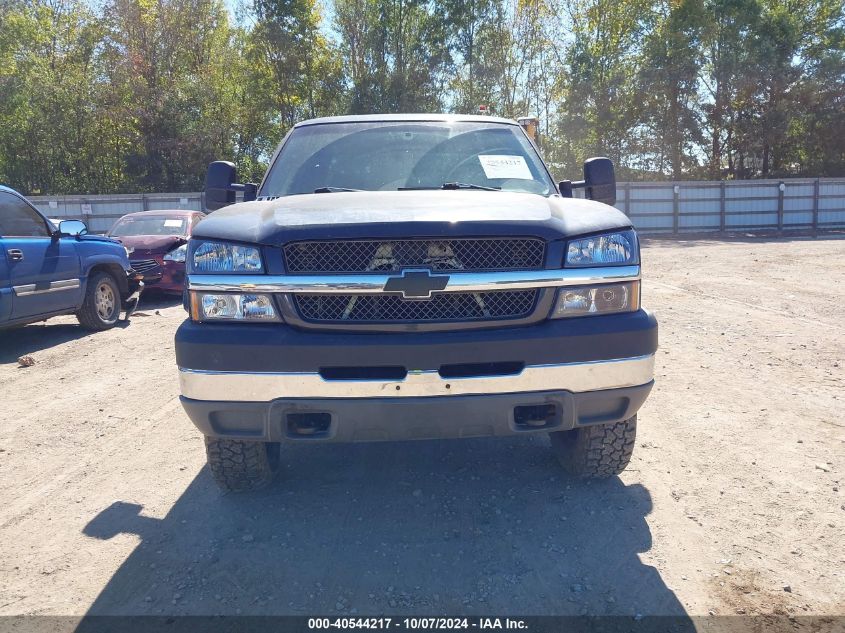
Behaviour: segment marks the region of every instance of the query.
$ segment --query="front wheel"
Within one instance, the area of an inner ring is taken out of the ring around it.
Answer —
[[[77,313],[77,317],[81,325],[88,330],[99,331],[110,329],[116,325],[120,314],[121,304],[121,297],[118,285],[113,276],[108,273],[100,272],[93,275],[88,279],[85,295],[81,309]]]
[[[635,444],[637,417],[635,415],[629,419],[614,423],[589,426],[571,430],[550,433],[552,450],[565,469],[572,474],[582,478],[605,478],[620,474],[627,466],[631,458]]]
[[[224,491],[243,491],[256,490],[269,484],[273,479],[279,467],[280,444],[276,443],[218,439],[206,437],[205,441],[208,466],[217,485]]]

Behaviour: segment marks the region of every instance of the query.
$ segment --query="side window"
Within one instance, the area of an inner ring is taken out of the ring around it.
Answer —
[[[26,203],[16,196],[0,191],[0,236],[13,237],[46,237],[50,235],[44,219]]]

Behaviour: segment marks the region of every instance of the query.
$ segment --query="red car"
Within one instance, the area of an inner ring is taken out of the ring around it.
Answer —
[[[134,270],[142,274],[146,289],[158,289],[166,293],[181,294],[184,290],[186,246],[194,227],[206,215],[202,212],[190,210],[153,210],[128,214],[120,218],[111,229],[109,236],[120,240],[128,250],[130,262]]]

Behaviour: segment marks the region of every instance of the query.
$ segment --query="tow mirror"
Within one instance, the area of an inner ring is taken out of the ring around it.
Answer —
[[[560,194],[564,197],[572,197],[574,188],[584,188],[586,198],[604,203],[613,206],[616,201],[616,184],[614,166],[610,159],[603,157],[594,157],[584,162],[584,180],[574,182],[566,180],[559,183]]]
[[[602,157],[595,157],[587,160],[584,164],[584,175],[586,191],[586,197],[613,206],[616,202],[616,182],[613,162],[610,159]]]
[[[59,223],[58,228],[59,236],[65,237],[77,237],[86,234],[88,231],[87,227],[84,222],[77,220],[64,220]]]
[[[243,201],[249,201],[255,200],[257,195],[257,185],[253,183],[237,183],[237,170],[233,163],[226,161],[216,161],[209,164],[205,186],[205,205],[207,210],[213,211],[236,202],[236,191],[243,191]]]

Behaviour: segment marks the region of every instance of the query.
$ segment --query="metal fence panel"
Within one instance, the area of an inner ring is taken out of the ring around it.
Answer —
[[[671,215],[673,212],[673,201],[651,201],[645,202],[637,200],[631,200],[631,217],[635,217],[639,215],[660,214],[666,214]]]
[[[645,185],[637,183],[620,183],[619,192],[631,191],[630,202],[623,198],[619,208],[627,210],[635,226],[644,233],[670,230],[680,232],[722,230],[780,230],[817,228],[845,228],[845,179],[795,179],[780,181],[705,182],[650,183]],[[671,222],[667,221],[667,213],[671,218]]]
[[[819,194],[822,195],[838,196],[845,201],[845,180],[833,181],[829,181],[821,180]]]
[[[617,209],[628,215],[637,229],[644,233],[684,232],[729,230],[781,230],[819,228],[845,228],[845,179],[805,179],[796,179],[757,181],[702,181],[617,183]],[[75,218],[85,220],[92,232],[107,232],[118,218],[127,213],[146,210],[183,209],[202,210],[204,196],[200,193],[164,193],[91,196],[36,197],[30,199],[50,218]],[[576,190],[577,197],[583,197],[583,190]]]
[[[129,213],[151,210],[185,209],[202,210],[202,193],[187,193],[185,194],[119,194],[86,196],[34,197],[28,198],[38,209],[48,217],[54,219],[80,219],[86,222],[92,233],[107,233],[119,218]]]
[[[712,199],[689,200],[679,199],[679,208],[681,214],[704,213],[711,214],[715,202],[718,206],[719,197]]]
[[[785,181],[785,186],[784,195],[786,198],[803,197],[810,197],[814,196],[814,182],[794,182]]]
[[[632,201],[641,202],[654,200],[659,201],[663,200],[670,201],[673,199],[673,192],[671,186],[668,189],[664,186],[652,186],[646,187],[638,185],[630,187]]]

